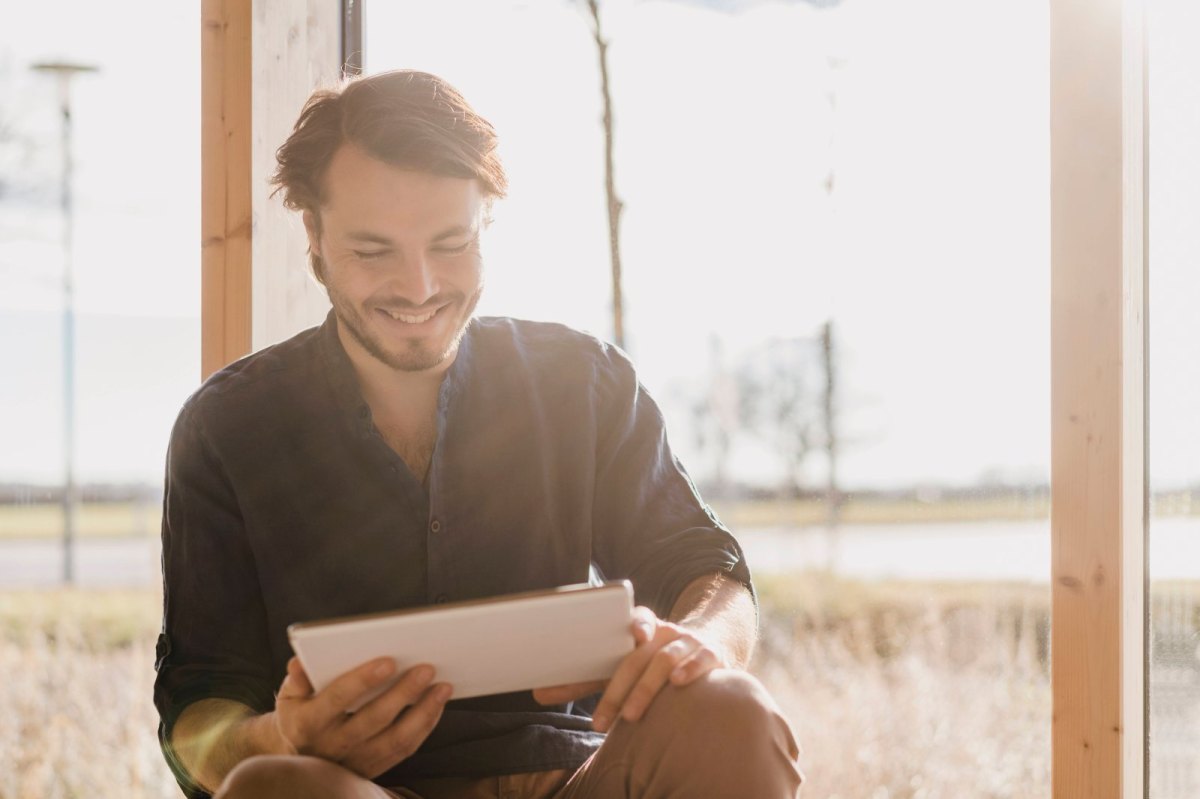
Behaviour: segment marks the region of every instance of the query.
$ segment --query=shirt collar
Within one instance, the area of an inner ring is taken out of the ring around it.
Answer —
[[[364,420],[369,419],[369,409],[361,393],[354,368],[339,339],[335,312],[331,308],[319,330],[319,347],[324,370],[339,409],[348,417]]]

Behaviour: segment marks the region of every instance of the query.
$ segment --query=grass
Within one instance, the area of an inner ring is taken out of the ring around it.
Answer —
[[[759,578],[761,637],[753,668],[791,719],[803,748],[802,765],[809,777],[803,799],[1045,799],[1050,796],[1049,587],[1044,585],[990,583],[864,582],[807,574]],[[162,598],[158,588],[95,591],[65,590],[0,592],[0,795],[0,799],[130,798],[179,796],[154,738],[158,720],[151,699],[153,653]],[[1155,583],[1152,601],[1155,661],[1169,669],[1197,669],[1195,643],[1200,640],[1200,582]],[[1197,697],[1191,682],[1184,695],[1164,695],[1150,710],[1166,719]],[[1160,780],[1172,772],[1162,746],[1152,751],[1151,779]],[[1192,799],[1194,793],[1166,790],[1166,783],[1154,788],[1156,799]]]
[[[926,502],[915,500],[848,499],[840,510],[840,521],[845,524],[873,524],[1031,520],[1049,519],[1049,503],[1045,498],[1031,499],[1012,497],[974,500],[942,500]],[[827,521],[827,508],[822,500],[755,500],[712,503],[721,520],[735,529],[755,527],[822,525]]]
[[[930,799],[942,797],[1049,797],[1049,684],[1035,616],[1045,613],[1046,589],[1021,586],[966,587],[959,585],[847,582],[807,574],[802,578],[770,578],[760,582],[763,633],[754,669],[792,719],[804,748],[803,765],[810,778],[804,799]],[[25,591],[0,593],[0,716],[0,763],[15,765],[0,770],[0,797],[165,797],[178,795],[155,741],[157,718],[151,702],[153,652],[161,599],[157,588],[119,591]]]
[[[957,522],[991,520],[1048,519],[1049,510],[1046,501],[997,500],[920,502],[916,501],[850,501],[842,508],[841,519],[846,524],[873,524],[931,522]],[[161,508],[155,503],[119,502],[83,503],[78,513],[76,530],[81,538],[144,537],[157,535],[161,524]],[[750,501],[714,503],[714,508],[722,520],[733,528],[815,525],[825,523],[826,509],[818,500],[791,500],[785,501],[757,500]],[[30,504],[26,505],[0,505],[0,539],[47,539],[62,536],[62,508],[55,504]]]
[[[792,720],[804,749],[801,761],[809,777],[804,799],[931,799],[935,797],[971,797],[975,799],[1050,797],[1050,687],[1048,665],[1048,587],[1011,584],[860,583],[807,574],[803,579],[777,577],[761,580],[762,635],[754,669]]]
[[[155,735],[157,719],[151,700],[154,646],[160,599],[156,590],[108,592],[56,591],[0,593],[0,674],[0,750],[0,797],[15,799],[89,797],[167,797],[180,795],[159,751]]]
[[[76,530],[80,538],[112,538],[157,536],[161,525],[161,509],[157,503],[123,502],[82,503],[77,514]],[[29,504],[25,505],[0,505],[0,539],[36,539],[57,538],[62,535],[63,519],[61,506],[56,504]]]

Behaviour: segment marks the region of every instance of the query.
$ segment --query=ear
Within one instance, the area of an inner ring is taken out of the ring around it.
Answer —
[[[309,210],[305,210],[302,214],[302,218],[308,240],[310,252],[318,257],[321,257],[320,242],[320,222],[316,214]]]

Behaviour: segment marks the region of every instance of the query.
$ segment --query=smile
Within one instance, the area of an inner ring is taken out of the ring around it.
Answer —
[[[421,324],[433,318],[441,309],[440,307],[423,314],[407,314],[385,309],[379,309],[395,320],[409,324]]]

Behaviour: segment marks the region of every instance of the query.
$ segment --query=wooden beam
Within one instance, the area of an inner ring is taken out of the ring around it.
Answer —
[[[281,340],[320,321],[329,307],[324,293],[308,273],[305,236],[299,220],[270,195],[269,178],[275,167],[274,152],[289,134],[307,98],[315,88],[334,85],[340,75],[341,5],[335,0],[202,0],[202,379],[245,354]]]
[[[201,360],[203,378],[251,350],[251,236],[252,222],[251,121],[252,107],[251,64],[251,0],[202,0],[201,143],[202,169],[201,229],[202,233],[201,280],[202,347]]]
[[[1145,87],[1143,9],[1137,0],[1051,0],[1052,499],[1053,796],[1124,799],[1142,798],[1145,788],[1145,357]]]

